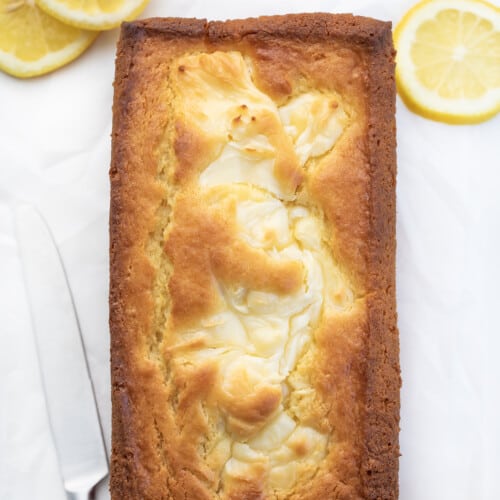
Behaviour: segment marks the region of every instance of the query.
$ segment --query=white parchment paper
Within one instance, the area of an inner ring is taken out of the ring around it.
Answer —
[[[500,115],[484,124],[472,126],[450,126],[425,120],[409,112],[398,98],[398,172],[397,275],[402,377],[400,499],[405,500],[499,500],[500,494],[500,291]],[[20,201],[35,204],[46,218],[56,238],[67,271],[81,325],[108,450],[110,439],[109,345],[107,320],[109,168],[112,89],[117,29],[102,35],[80,59],[53,74],[23,82],[0,73],[0,426],[0,500],[65,500],[47,419],[21,266],[13,225],[12,206]],[[397,22],[414,0],[280,0],[224,1],[152,0],[143,16],[177,16],[222,19],[278,13],[316,11],[357,13]],[[98,490],[99,500],[110,498],[105,483]]]

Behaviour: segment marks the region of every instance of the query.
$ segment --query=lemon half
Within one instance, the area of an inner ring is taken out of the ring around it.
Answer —
[[[47,73],[60,67],[79,56],[97,37],[97,32],[83,30],[66,25],[46,14],[35,5],[33,0],[0,0],[0,69],[12,75],[23,78],[35,76]]]
[[[424,0],[413,7],[403,18],[395,29],[394,38],[397,54],[396,78],[399,93],[409,108],[419,114],[435,120],[457,124],[482,122],[500,112],[500,9],[482,0]]]
[[[121,24],[122,21],[134,19],[145,7],[149,0],[36,0],[37,5],[49,14],[65,23],[73,26],[91,30],[105,30],[113,28]]]

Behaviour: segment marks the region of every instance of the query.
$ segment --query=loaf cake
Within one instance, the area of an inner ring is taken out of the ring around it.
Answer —
[[[208,499],[396,499],[398,495],[399,358],[395,303],[395,97],[391,24],[351,15],[304,14],[219,22],[172,18],[137,21],[123,24],[117,52],[112,143],[110,241],[111,274],[110,309],[113,423],[111,477],[111,492],[113,500]]]

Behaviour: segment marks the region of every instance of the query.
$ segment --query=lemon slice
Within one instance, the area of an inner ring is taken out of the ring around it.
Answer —
[[[424,0],[409,10],[395,29],[394,38],[397,51],[396,81],[400,95],[409,108],[417,113],[432,119],[456,124],[481,122],[493,116],[500,111],[500,9],[482,0]]]
[[[105,30],[113,28],[121,24],[122,21],[134,19],[145,7],[149,0],[36,0],[36,2],[44,11],[65,23],[78,27],[91,30]]]
[[[35,76],[47,73],[60,67],[79,56],[97,37],[97,32],[87,31],[68,26],[46,14],[34,5],[34,0],[0,0],[0,69],[12,75],[23,78]]]

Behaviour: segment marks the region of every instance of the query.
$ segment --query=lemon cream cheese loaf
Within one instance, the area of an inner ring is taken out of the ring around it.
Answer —
[[[189,19],[153,19],[123,24],[116,63],[111,182],[111,277],[110,306],[113,422],[111,489],[113,500],[144,499],[397,499],[399,396],[400,385],[394,287],[395,149],[393,54],[390,24],[349,15],[307,14],[218,22]]]

